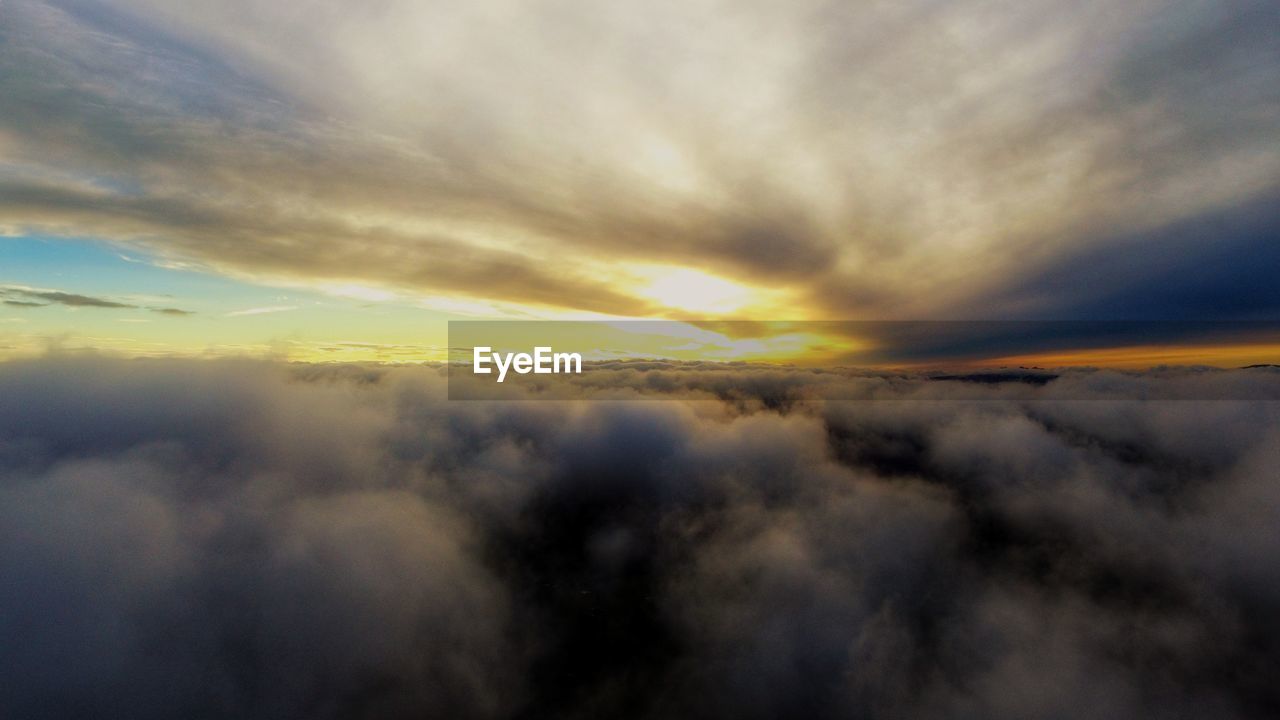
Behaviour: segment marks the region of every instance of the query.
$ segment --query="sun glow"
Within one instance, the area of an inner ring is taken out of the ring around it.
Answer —
[[[639,269],[632,268],[629,273],[640,281],[630,291],[637,296],[675,310],[697,313],[723,315],[774,303],[776,293],[754,288],[708,273],[690,268],[661,266],[647,266]]]

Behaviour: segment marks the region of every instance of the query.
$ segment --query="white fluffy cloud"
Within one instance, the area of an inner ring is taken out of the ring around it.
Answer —
[[[899,378],[895,400],[857,402],[779,401],[769,382],[746,382],[723,402],[448,402],[438,369],[48,358],[0,367],[0,628],[0,705],[19,715],[310,717],[717,716],[1025,717],[1083,713],[1098,717],[1268,717],[1277,708],[1276,531],[1277,408],[1273,402],[1141,402],[1115,384],[1109,400],[976,401],[968,383]],[[654,392],[680,393],[692,375],[654,367]],[[1273,385],[1275,374],[1258,370],[1248,382]]]

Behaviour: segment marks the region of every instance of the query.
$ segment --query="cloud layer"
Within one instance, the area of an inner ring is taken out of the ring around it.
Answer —
[[[74,308],[138,309],[142,306],[106,298],[66,292],[61,290],[41,289],[19,286],[0,285],[0,302],[9,307],[24,308],[35,308],[59,305]],[[173,316],[185,316],[195,312],[172,307],[144,307],[152,312]]]
[[[1252,238],[1275,235],[1275,213],[1240,238],[1213,223],[1186,237],[1175,223],[1274,201],[1280,179],[1280,90],[1276,4],[1263,0],[1054,3],[931,2],[651,3],[383,2],[372,8],[341,3],[10,1],[0,13],[0,220],[8,229],[104,237],[241,275],[390,286],[414,292],[632,315],[675,313],[680,304],[645,292],[629,272],[650,265],[690,267],[786,293],[787,317],[1087,316],[1083,291],[1066,281],[1101,258],[1150,256],[1132,238],[1171,227],[1185,264],[1091,279],[1088,297],[1123,300],[1126,292],[1201,282],[1193,314],[1232,315],[1217,297],[1274,256],[1244,258]],[[1019,292],[1023,280],[1042,276],[1065,278],[1057,294]],[[1209,279],[1199,273],[1226,241],[1236,249]],[[1140,317],[1123,303],[1106,317]]]
[[[1144,402],[1128,399],[1137,387],[1114,383],[1094,402],[1002,400],[1000,387],[901,377],[883,392],[902,401],[826,403],[778,394],[778,387],[807,384],[807,370],[738,377],[721,399],[700,402],[536,403],[449,402],[439,369],[179,361],[125,361],[67,357],[0,365],[0,708],[18,717],[790,717],[1270,717],[1280,708],[1280,652],[1277,496],[1280,416],[1271,402]],[[686,394],[695,373],[654,366],[641,379],[650,392]],[[1274,372],[1242,374],[1250,383],[1275,384]],[[1174,373],[1147,382],[1188,382]]]

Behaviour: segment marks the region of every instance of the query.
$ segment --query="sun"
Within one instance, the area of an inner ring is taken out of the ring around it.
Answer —
[[[760,305],[766,292],[705,272],[689,268],[666,266],[645,266],[638,268],[629,268],[629,274],[639,279],[631,291],[634,295],[674,310],[711,315],[723,315],[739,312],[751,307]]]

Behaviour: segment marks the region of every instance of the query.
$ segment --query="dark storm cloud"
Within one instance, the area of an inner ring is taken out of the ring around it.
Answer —
[[[1113,239],[1104,244],[1066,253],[1061,259],[978,303],[991,315],[1051,317],[1057,319],[1116,318],[1130,320],[1170,320],[1275,319],[1280,317],[1280,285],[1274,281],[1275,269],[1280,267],[1280,196],[1268,195],[1240,206],[1191,219],[1161,229]]]
[[[1271,717],[1279,708],[1280,652],[1277,491],[1280,414],[1270,402],[1140,402],[1148,383],[1194,383],[1194,374],[1168,371],[1135,378],[1068,377],[1091,402],[1046,402],[969,382],[723,367],[722,401],[680,403],[486,403],[445,401],[443,369],[53,358],[0,366],[0,668],[0,707],[19,717],[637,717]],[[653,363],[622,387],[583,388],[594,397],[636,389],[717,398],[698,367]],[[789,387],[813,385],[815,375],[825,384],[865,384],[880,396],[910,402],[821,403],[810,395],[775,401]],[[1275,373],[1260,369],[1231,374],[1262,389],[1275,384]]]

